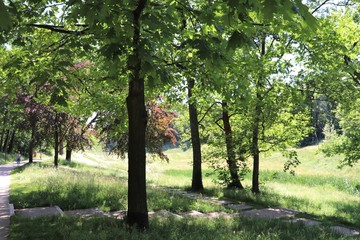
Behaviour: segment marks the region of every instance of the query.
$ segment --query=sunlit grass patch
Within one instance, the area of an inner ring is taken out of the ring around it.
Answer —
[[[63,210],[98,207],[106,211],[117,209],[124,209],[127,203],[126,196],[126,180],[121,178],[103,175],[102,174],[76,170],[64,167],[60,167],[57,169],[50,167],[45,167],[40,164],[35,164],[28,167],[23,171],[13,175],[11,186],[10,202],[14,204],[16,208],[59,205]]]

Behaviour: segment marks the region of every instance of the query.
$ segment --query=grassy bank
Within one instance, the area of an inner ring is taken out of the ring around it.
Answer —
[[[255,196],[250,192],[251,174],[247,175],[243,182],[247,189],[243,191],[229,191],[215,184],[212,176],[206,175],[212,171],[204,164],[204,179],[205,193],[222,198],[228,198],[237,201],[247,202],[259,207],[276,206],[291,208],[301,211],[301,215],[324,221],[329,224],[342,224],[360,229],[360,196],[359,192],[360,180],[359,175],[360,166],[341,170],[337,168],[339,158],[325,158],[317,152],[316,146],[297,150],[301,163],[294,176],[282,171],[285,160],[278,152],[261,158],[261,194]],[[75,153],[73,163],[67,163],[62,160],[59,169],[53,169],[50,156],[44,162],[18,168],[12,175],[10,202],[14,203],[16,208],[57,205],[65,210],[97,207],[105,211],[126,210],[127,202],[127,161],[106,154],[99,151],[91,151],[84,153]],[[215,237],[221,239],[339,239],[326,228],[318,230],[276,221],[271,222],[240,219],[233,221],[184,219],[180,220],[151,220],[151,229],[142,239],[152,238],[161,239],[204,239],[214,235],[213,229],[224,229],[223,237]],[[222,211],[229,211],[220,206],[200,200],[192,199],[172,194],[156,187],[162,186],[185,189],[190,186],[192,169],[191,162],[191,152],[178,149],[167,150],[170,161],[166,162],[149,158],[147,166],[148,192],[148,200],[149,212],[163,209],[175,212],[194,210],[203,212]],[[25,239],[20,234],[25,234],[21,229],[31,225],[50,229],[45,234],[58,231],[56,226],[70,225],[60,239],[81,239],[75,235],[90,231],[89,239],[117,239],[108,237],[108,232],[121,239],[140,239],[138,233],[130,236],[121,222],[107,219],[87,220],[72,218],[53,218],[45,220],[38,219],[29,221],[16,216],[11,221],[11,239]],[[205,233],[199,234],[195,227],[188,226],[191,222]],[[100,237],[96,238],[96,233],[91,237],[95,228]],[[180,234],[183,228],[189,232]],[[29,239],[53,239],[45,237]],[[170,232],[162,229],[175,228]]]

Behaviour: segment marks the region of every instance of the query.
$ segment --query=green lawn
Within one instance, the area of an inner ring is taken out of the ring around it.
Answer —
[[[297,169],[295,177],[282,171],[285,159],[277,153],[261,157],[261,194],[253,195],[250,191],[251,175],[248,174],[243,182],[246,187],[244,191],[230,191],[214,183],[213,176],[207,176],[212,171],[205,164],[203,165],[205,193],[219,197],[247,202],[259,207],[276,206],[291,208],[301,211],[301,215],[324,221],[326,225],[342,224],[360,229],[360,189],[359,164],[353,168],[337,169],[339,158],[325,158],[318,153],[316,145],[298,150],[299,158],[302,163]],[[98,150],[73,154],[73,162],[69,164],[62,160],[58,169],[53,169],[51,157],[46,157],[44,161],[17,169],[12,175],[10,202],[14,203],[15,208],[58,205],[64,210],[97,207],[105,211],[125,210],[127,205],[127,161],[109,155]],[[146,234],[134,233],[130,236],[124,226],[123,222],[106,219],[87,220],[72,218],[58,218],[29,220],[14,216],[11,220],[11,239],[169,239],[250,239],[340,239],[326,228],[305,228],[297,224],[289,224],[277,221],[265,221],[245,219],[208,221],[199,219],[170,219],[166,220],[154,219],[150,221],[151,229]],[[170,161],[166,162],[149,157],[147,165],[148,193],[148,202],[149,212],[164,209],[174,212],[194,210],[203,212],[222,211],[230,211],[220,206],[201,200],[190,199],[169,193],[156,187],[161,186],[186,189],[191,185],[191,152],[178,149],[167,150]],[[35,227],[41,229],[31,238],[26,238],[28,230]],[[53,233],[59,238],[51,238]],[[118,237],[109,238],[111,234]],[[80,237],[82,235],[88,236],[88,238]],[[172,231],[167,230],[174,227]]]

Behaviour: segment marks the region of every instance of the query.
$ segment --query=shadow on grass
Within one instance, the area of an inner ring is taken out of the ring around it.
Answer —
[[[185,218],[181,219],[169,218],[160,218],[150,219],[150,228],[144,232],[140,232],[136,230],[129,231],[124,221],[108,218],[97,218],[89,219],[66,217],[39,218],[31,220],[19,217],[12,217],[11,222],[10,235],[9,240],[14,239],[18,240],[27,239],[66,239],[70,240],[74,239],[78,240],[119,239],[165,239],[170,240],[177,239],[233,239],[240,240],[244,239],[248,240],[257,239],[296,239],[300,240],[317,239],[342,239],[342,237],[333,233],[327,228],[317,228],[305,227],[299,224],[291,224],[281,221],[267,221],[258,219],[242,218],[237,218],[233,220],[228,220],[221,218],[212,220],[197,218]]]
[[[302,209],[313,205],[311,201],[304,199],[297,198],[292,196],[285,196],[271,192],[271,193],[264,191],[259,194],[254,194],[249,190],[244,190],[236,191],[227,189],[223,189],[224,198],[247,203],[253,205],[258,208],[275,207],[279,207],[290,208],[296,210]],[[304,212],[300,212],[297,216],[322,221],[326,224],[332,225],[337,224],[355,227],[359,229],[360,227],[360,216],[359,211],[360,207],[360,203],[347,203],[333,202],[334,209],[337,209],[336,216],[317,215],[309,213]]]
[[[156,188],[148,188],[148,204],[150,211],[167,210],[176,213],[185,212],[193,210],[205,213],[209,212],[222,211],[227,211],[223,206],[201,199],[184,196],[178,193],[172,193],[168,191]]]
[[[348,221],[344,221],[343,218],[345,217],[351,220],[351,226],[356,227],[359,231],[360,229],[360,202],[359,202],[356,204],[350,204],[345,202],[341,203],[336,202],[332,203],[336,206],[337,210],[336,215],[342,216],[344,217],[338,217],[334,218],[336,222],[342,223],[343,224],[348,225],[349,223]]]

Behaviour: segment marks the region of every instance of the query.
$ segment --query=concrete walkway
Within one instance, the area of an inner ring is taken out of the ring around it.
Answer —
[[[11,172],[15,167],[23,165],[26,162],[23,162],[19,164],[19,165],[15,163],[12,163],[4,165],[0,165],[0,239],[3,240],[7,239],[7,238],[9,234],[10,216],[9,203],[9,196],[10,178],[10,174]]]

